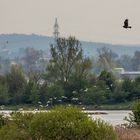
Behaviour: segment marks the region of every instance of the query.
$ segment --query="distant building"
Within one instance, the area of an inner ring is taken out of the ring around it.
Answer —
[[[60,35],[59,31],[59,27],[58,22],[56,17],[54,27],[54,33],[53,31],[54,37],[55,39],[59,38],[59,33]]]
[[[115,76],[121,79],[126,78],[134,79],[139,76],[140,76],[140,71],[125,71],[124,68],[115,68],[114,71]]]

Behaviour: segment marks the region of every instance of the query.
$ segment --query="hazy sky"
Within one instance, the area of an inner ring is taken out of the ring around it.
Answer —
[[[0,0],[0,33],[24,33],[29,34],[34,33],[44,35],[52,36],[54,22],[56,16],[59,22],[60,30],[61,35],[66,37],[72,35],[81,40],[93,41],[100,42],[131,44],[140,44],[140,0]],[[125,18],[128,18],[133,28],[127,30],[122,28],[123,22]]]

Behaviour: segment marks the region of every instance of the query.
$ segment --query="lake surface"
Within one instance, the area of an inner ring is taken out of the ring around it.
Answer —
[[[129,113],[133,113],[131,111],[125,110],[120,110],[108,111],[105,110],[101,111],[98,112],[104,112],[108,114],[98,114],[92,115],[90,116],[94,119],[101,119],[113,125],[113,126],[120,125],[128,122],[124,120],[124,118],[129,116]],[[94,112],[96,112],[95,110]]]
[[[115,110],[111,111],[105,110],[100,111],[102,110],[97,110],[95,111],[91,110],[89,111],[84,111],[86,112],[93,113],[92,115],[88,115],[94,119],[101,119],[113,125],[113,126],[120,125],[126,123],[128,123],[123,119],[127,116],[128,118],[130,112],[131,114],[131,111],[127,110]],[[0,110],[0,113],[5,113],[3,114],[8,115],[12,112],[14,111],[12,111]],[[38,111],[20,111],[23,112],[31,112],[35,113],[36,112],[40,112]]]

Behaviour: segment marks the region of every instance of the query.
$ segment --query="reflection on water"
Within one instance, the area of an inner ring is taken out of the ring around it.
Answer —
[[[125,110],[118,110],[108,111],[104,110],[100,111],[96,110],[97,111],[90,110],[92,111],[84,111],[93,115],[89,115],[94,119],[101,119],[113,125],[113,126],[122,124],[127,123],[124,119],[124,117],[128,116],[126,117],[128,117],[129,113],[131,113],[131,111]],[[13,112],[11,111],[10,111],[2,110],[4,111],[0,111],[0,114],[3,113],[6,115],[10,115],[9,114]],[[25,113],[26,112],[32,112],[34,113],[39,111],[21,111]]]
[[[131,114],[131,111],[122,110],[120,111],[115,111],[117,110],[111,111],[104,111],[106,110],[102,111],[108,113],[105,115],[106,114],[101,114],[91,115],[93,119],[99,119],[99,118],[113,125],[113,126],[122,124],[127,123],[124,119],[127,115],[128,118],[130,112]]]

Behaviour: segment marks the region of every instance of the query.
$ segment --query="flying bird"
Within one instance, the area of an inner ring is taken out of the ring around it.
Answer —
[[[131,28],[133,27],[129,26],[128,21],[128,19],[125,19],[124,24],[124,26],[123,27],[127,29],[127,28]]]

